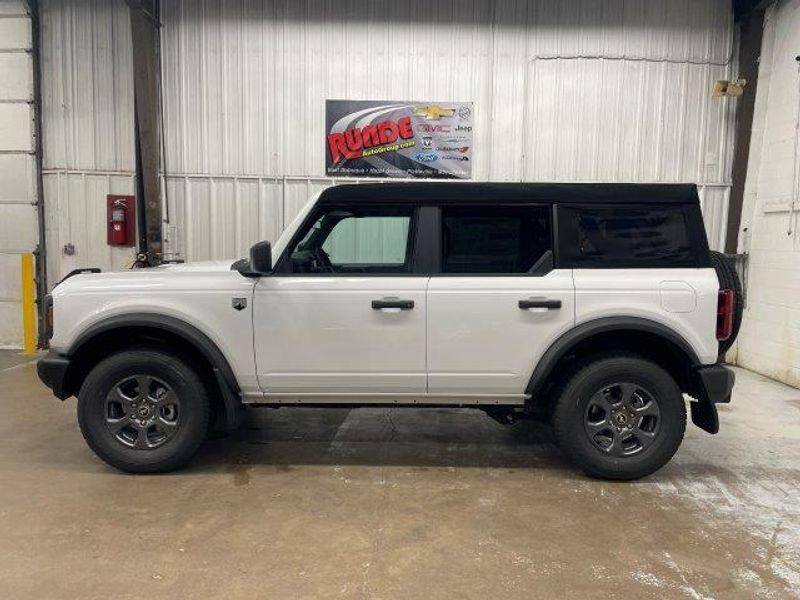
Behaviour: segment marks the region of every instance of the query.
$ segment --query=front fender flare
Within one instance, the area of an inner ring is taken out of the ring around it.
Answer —
[[[75,339],[64,354],[68,357],[75,355],[84,344],[99,334],[126,327],[148,327],[164,330],[174,334],[184,339],[197,349],[209,362],[213,368],[219,369],[224,380],[236,394],[240,393],[240,388],[228,361],[216,344],[204,333],[196,327],[178,318],[165,315],[143,312],[145,313],[130,313],[109,317],[90,326]]]
[[[241,417],[241,389],[229,362],[216,343],[198,328],[178,318],[166,315],[142,312],[143,313],[130,313],[109,317],[90,326],[75,339],[62,355],[67,360],[73,357],[88,343],[98,335],[120,329],[131,327],[144,327],[166,331],[184,340],[205,358],[211,366],[215,380],[219,386],[225,409],[225,430],[233,430],[238,424]],[[64,398],[77,392],[77,390],[69,389],[68,381],[69,375],[67,370],[65,380],[60,387],[61,394],[56,395]]]

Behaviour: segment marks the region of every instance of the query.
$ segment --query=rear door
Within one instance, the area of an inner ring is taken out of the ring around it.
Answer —
[[[428,392],[445,394],[522,395],[537,361],[552,342],[574,325],[574,288],[571,269],[554,269],[552,205],[474,206],[441,206],[440,211],[439,244],[439,272],[431,277],[428,287]]]
[[[362,203],[355,206],[322,206],[311,214],[276,265],[276,271],[272,276],[260,278],[255,288],[254,328],[257,372],[262,391],[271,395],[314,395],[319,400],[339,394],[370,393],[377,400],[380,394],[422,393],[426,391],[425,337],[427,276],[414,274],[412,249],[417,211],[413,205],[372,206]]]

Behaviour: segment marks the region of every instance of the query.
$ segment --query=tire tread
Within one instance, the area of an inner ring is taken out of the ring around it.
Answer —
[[[101,460],[122,471],[132,473],[159,473],[171,471],[181,468],[192,458],[204,440],[209,427],[210,407],[207,391],[199,374],[179,354],[167,352],[146,347],[127,349],[112,355],[97,364],[85,379],[78,395],[78,421],[83,436],[88,446]],[[198,411],[196,415],[198,432],[190,432],[184,443],[174,447],[174,452],[166,456],[154,457],[145,452],[138,453],[133,461],[124,450],[115,448],[101,439],[97,439],[92,431],[93,424],[89,420],[97,417],[91,414],[90,396],[95,388],[104,385],[104,379],[116,370],[131,363],[131,361],[151,361],[160,364],[166,363],[180,375],[197,396],[193,410]]]
[[[626,369],[634,365],[638,369],[655,369],[658,376],[667,378],[675,388],[675,393],[682,396],[673,379],[665,370],[649,360],[637,355],[623,352],[616,352],[591,356],[577,361],[564,375],[554,391],[556,404],[551,416],[551,420],[554,436],[560,448],[570,462],[580,468],[589,475],[594,477],[615,480],[629,480],[641,478],[652,473],[662,467],[675,453],[682,442],[686,426],[686,413],[685,406],[679,411],[678,432],[661,450],[658,455],[636,467],[624,464],[627,459],[613,459],[614,466],[610,467],[606,458],[599,454],[595,457],[587,456],[581,445],[582,440],[575,434],[573,416],[564,404],[569,401],[571,387],[580,385],[580,380],[590,376],[595,369],[605,370],[617,367],[621,363]]]

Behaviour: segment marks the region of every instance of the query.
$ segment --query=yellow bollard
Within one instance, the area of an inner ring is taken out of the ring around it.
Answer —
[[[32,253],[21,254],[21,270],[22,310],[23,332],[23,352],[26,354],[36,354],[36,330],[35,307],[34,266]]]

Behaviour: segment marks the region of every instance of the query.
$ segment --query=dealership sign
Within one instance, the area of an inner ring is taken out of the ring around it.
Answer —
[[[472,145],[473,111],[472,103],[326,100],[326,174],[332,176],[412,178],[470,178],[472,174]]]

